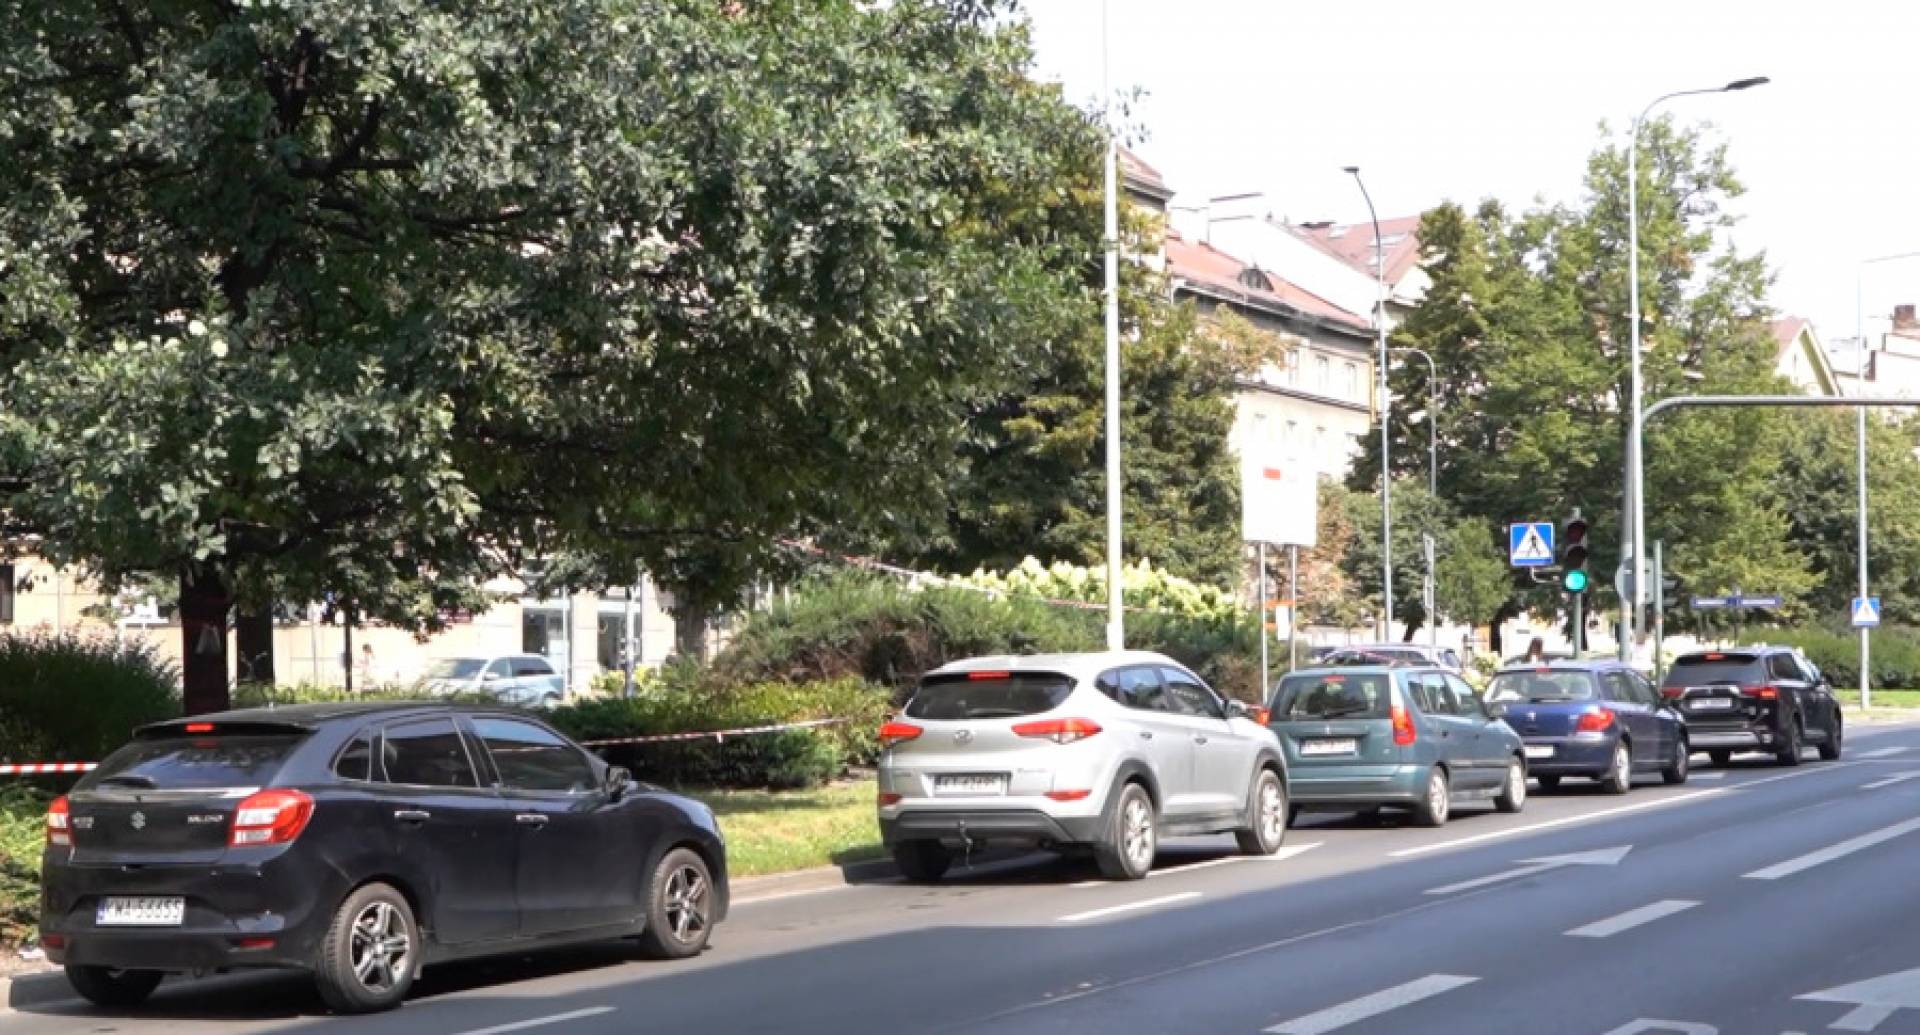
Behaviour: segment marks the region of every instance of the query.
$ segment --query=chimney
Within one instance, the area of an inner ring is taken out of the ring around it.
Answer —
[[[1916,318],[1916,304],[1901,304],[1895,306],[1893,313],[1893,331],[1898,332],[1907,332],[1920,330],[1920,318]]]

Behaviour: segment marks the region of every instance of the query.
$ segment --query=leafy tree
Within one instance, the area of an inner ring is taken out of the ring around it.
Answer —
[[[1241,377],[1284,354],[1278,338],[1229,313],[1201,318],[1190,304],[1170,302],[1167,277],[1142,263],[1122,263],[1122,420],[1124,551],[1174,574],[1219,586],[1239,587],[1248,572],[1240,532],[1239,466],[1229,444],[1235,413],[1233,396]],[[1037,354],[1024,379],[972,411],[959,464],[949,485],[947,533],[922,552],[924,561],[950,570],[1007,569],[1034,555],[1046,562],[1102,564],[1105,554],[1104,336],[1099,297],[1090,291],[1074,315],[1083,332],[1058,350]],[[1134,253],[1155,246],[1163,227],[1139,212],[1130,212],[1127,235]]]
[[[1520,519],[1557,519],[1579,506],[1592,523],[1598,607],[1614,605],[1610,574],[1619,561],[1629,383],[1625,151],[1605,145],[1590,158],[1584,201],[1515,216],[1491,202],[1471,213],[1449,204],[1424,218],[1421,238],[1433,284],[1424,304],[1395,332],[1401,343],[1427,349],[1440,368],[1441,496],[1464,513],[1498,527]],[[1743,394],[1776,390],[1764,300],[1768,277],[1763,256],[1742,254],[1720,241],[1734,220],[1723,205],[1742,191],[1721,146],[1711,145],[1700,133],[1660,119],[1642,128],[1640,172],[1644,399],[1703,393]],[[1778,467],[1787,419],[1767,410],[1686,411],[1649,424],[1646,463],[1648,536],[1667,540],[1670,566],[1706,580],[1734,579],[1796,599],[1811,586],[1805,555],[1786,540],[1785,516],[1768,487]],[[1424,402],[1424,374],[1401,373],[1392,431],[1398,474],[1424,464],[1425,427],[1410,424],[1405,415]],[[1370,438],[1352,481],[1367,488],[1376,477],[1378,446]],[[1515,596],[1513,606],[1557,607],[1557,590],[1538,590]]]
[[[1354,520],[1355,504],[1349,501],[1356,493],[1335,482],[1323,480],[1319,489],[1316,544],[1313,548],[1301,551],[1298,558],[1299,612],[1301,623],[1350,627],[1360,622],[1367,613],[1378,608],[1362,598],[1344,563],[1350,551],[1366,548],[1366,544],[1357,542]],[[1276,567],[1275,577],[1285,579],[1284,558],[1269,558]]]
[[[692,0],[353,0],[315,5],[181,0],[104,7],[80,0],[0,0],[0,301],[0,449],[7,531],[43,535],[44,553],[115,583],[143,571],[180,581],[189,711],[224,705],[230,611],[333,596],[359,614],[426,631],[449,609],[480,605],[480,583],[545,555],[575,555],[622,577],[642,563],[692,598],[727,599],[766,562],[776,535],[825,527],[864,530],[932,523],[965,408],[1005,393],[1083,307],[1085,261],[1098,249],[1098,212],[1084,202],[1100,143],[1088,119],[1026,76],[1032,53],[1025,29],[982,0],[739,4]]]
[[[1856,423],[1852,413],[1812,411],[1795,416],[1787,437],[1778,494],[1791,523],[1791,538],[1808,557],[1818,582],[1809,599],[1813,614],[1832,624],[1843,623],[1857,589],[1858,539],[1857,532]],[[1916,427],[1912,421],[1891,424],[1869,413],[1869,567],[1872,588],[1889,614],[1910,616],[1920,611],[1920,461],[1915,458]]]
[[[1455,507],[1430,493],[1423,479],[1396,479],[1393,492],[1394,619],[1404,625],[1403,638],[1408,639],[1431,620],[1424,606],[1422,587],[1427,570],[1423,542],[1425,534],[1435,537],[1435,600],[1441,615],[1476,624],[1490,623],[1514,594],[1514,580],[1492,529],[1484,520],[1460,517]],[[1373,604],[1376,615],[1383,590],[1379,550],[1381,518],[1378,494],[1348,491],[1341,498],[1354,534],[1340,562],[1356,594]]]

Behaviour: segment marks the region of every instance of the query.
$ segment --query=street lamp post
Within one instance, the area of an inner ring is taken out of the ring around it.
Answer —
[[[1642,618],[1646,589],[1641,573],[1640,544],[1644,542],[1643,467],[1638,445],[1643,421],[1638,256],[1637,153],[1640,128],[1655,107],[1669,100],[1686,96],[1739,91],[1770,82],[1766,76],[1736,80],[1719,87],[1677,91],[1660,96],[1648,104],[1634,120],[1630,129],[1628,174],[1630,327],[1630,393],[1631,397],[1627,480],[1623,501],[1623,532],[1631,533],[1622,550],[1622,563],[1630,565],[1631,601],[1623,601],[1627,611],[1619,651],[1621,660],[1630,660]]]
[[[1857,457],[1858,595],[1862,598],[1869,596],[1867,452],[1866,407],[1856,407]],[[1864,323],[1864,277],[1867,266],[1920,257],[1920,252],[1907,252],[1863,260],[1856,270],[1856,378],[1854,391],[1857,397],[1865,394],[1866,361],[1868,346]],[[1859,628],[1859,673],[1862,710],[1870,707],[1870,628],[1863,626]]]
[[[1429,368],[1427,417],[1430,431],[1429,466],[1429,485],[1430,497],[1437,501],[1437,424],[1439,410],[1437,396],[1437,366],[1431,355],[1424,350],[1413,347],[1393,347],[1390,352],[1416,355],[1425,361]],[[1422,599],[1427,612],[1430,646],[1437,648],[1438,638],[1437,613],[1437,583],[1435,567],[1435,544],[1430,533],[1423,536],[1424,554],[1427,566],[1425,592]]]
[[[1378,351],[1377,403],[1380,417],[1382,538],[1383,618],[1384,639],[1391,639],[1393,619],[1391,484],[1389,458],[1389,430],[1390,400],[1386,319],[1386,294],[1382,240],[1376,211],[1358,166],[1346,166],[1343,170],[1353,176],[1367,204],[1372,225],[1375,257],[1374,266],[1377,293],[1374,317]]]
[[[1102,4],[1103,121],[1107,136],[1104,160],[1105,416],[1106,479],[1107,603],[1106,646],[1111,650],[1124,649],[1124,622],[1122,572],[1120,364],[1119,325],[1117,183],[1117,143],[1112,122],[1108,32],[1108,4]]]

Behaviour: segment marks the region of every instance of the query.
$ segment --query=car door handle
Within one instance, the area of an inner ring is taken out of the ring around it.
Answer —
[[[1154,734],[1150,731],[1141,730],[1143,731],[1139,731],[1139,735],[1142,739],[1153,740]]]
[[[419,824],[428,821],[431,817],[431,813],[424,810],[401,809],[394,812],[393,817],[400,822],[410,824]]]
[[[1208,738],[1203,735],[1194,735],[1194,742],[1198,744],[1204,744],[1208,743]]]
[[[521,825],[537,828],[542,828],[549,822],[549,818],[542,814],[523,814],[516,815],[516,822]]]

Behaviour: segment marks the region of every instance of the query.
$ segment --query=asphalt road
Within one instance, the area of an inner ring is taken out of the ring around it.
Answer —
[[[1464,806],[1442,831],[1336,815],[1305,818],[1278,859],[1237,858],[1219,840],[1169,843],[1153,878],[1123,885],[1097,881],[1089,864],[1054,861],[961,872],[936,888],[886,882],[739,904],[707,955],[681,965],[646,962],[615,946],[432,970],[404,1009],[377,1018],[328,1018],[303,981],[270,975],[168,985],[142,1010],[116,1013],[64,1002],[23,1008],[0,1020],[0,1035],[327,1032],[361,1035],[637,1035],[641,1033],[1061,1032],[1490,1035],[1812,1035],[1819,1032],[1920,1033],[1920,725],[1850,732],[1847,759],[1786,769],[1743,759],[1672,789],[1646,779],[1625,798],[1575,783],[1533,798],[1517,817]]]

